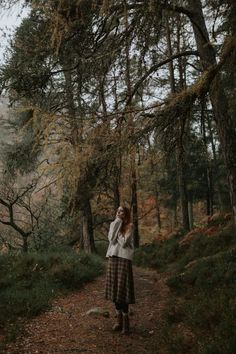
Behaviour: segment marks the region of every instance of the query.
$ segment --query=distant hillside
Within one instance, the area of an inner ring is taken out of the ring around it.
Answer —
[[[1,115],[6,115],[8,111],[8,99],[6,97],[0,96],[0,115],[3,116]]]
[[[10,138],[10,133],[9,129],[7,129],[8,114],[9,110],[8,105],[8,101],[6,97],[4,97],[0,96],[0,161],[1,159],[1,155],[3,144],[9,141],[10,141],[11,137]],[[1,160],[0,163],[1,165]]]

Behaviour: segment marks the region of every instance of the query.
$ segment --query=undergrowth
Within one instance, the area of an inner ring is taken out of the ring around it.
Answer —
[[[159,334],[160,344],[165,345],[168,351],[176,354],[180,353],[199,354],[234,354],[236,346],[236,304],[235,300],[236,288],[236,234],[234,230],[223,230],[210,237],[204,234],[196,234],[189,242],[180,244],[184,236],[173,237],[161,243],[141,246],[135,255],[135,264],[156,269],[161,272],[167,271],[173,274],[167,279],[167,284],[171,290],[171,294],[165,314],[165,321]]]
[[[29,318],[38,314],[42,311],[50,307],[52,300],[57,296],[79,288],[102,273],[104,269],[104,264],[99,256],[93,254],[77,253],[71,250],[53,250],[43,253],[34,253],[15,255],[0,255],[0,330],[5,329],[6,333],[11,337],[15,329],[22,320]]]

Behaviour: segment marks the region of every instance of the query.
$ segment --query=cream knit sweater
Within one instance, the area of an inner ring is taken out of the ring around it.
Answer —
[[[132,260],[133,258],[134,249],[133,234],[133,227],[132,225],[128,231],[127,231],[125,235],[122,235],[120,231],[122,225],[122,221],[120,218],[116,218],[110,225],[109,233],[108,234],[109,244],[108,249],[106,255],[106,257],[116,256],[127,259]]]

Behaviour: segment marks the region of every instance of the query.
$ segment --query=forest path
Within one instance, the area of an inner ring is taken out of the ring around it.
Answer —
[[[63,298],[60,298],[54,301],[51,309],[29,321],[15,342],[8,345],[4,354],[27,354],[40,353],[44,354],[59,353],[77,353],[110,354],[115,353],[124,354],[128,353],[141,354],[162,354],[166,353],[164,349],[158,348],[159,330],[162,325],[162,315],[168,296],[168,288],[165,284],[165,278],[166,274],[160,274],[153,270],[149,270],[137,267],[133,267],[136,299],[136,305],[130,305],[131,316],[130,317],[131,335],[124,335],[116,332],[112,332],[111,328],[115,321],[115,313],[113,303],[104,299],[105,278],[105,274],[99,277],[79,290]],[[109,311],[110,317],[87,315],[86,313],[90,308],[99,307]]]

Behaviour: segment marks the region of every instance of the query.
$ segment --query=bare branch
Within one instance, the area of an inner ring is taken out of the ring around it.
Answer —
[[[198,51],[193,51],[190,50],[179,53],[178,53],[164,60],[159,63],[152,66],[146,73],[135,85],[133,89],[131,94],[126,103],[126,105],[129,105],[133,97],[142,83],[154,72],[156,71],[162,66],[174,60],[184,56],[196,55],[197,56],[199,55]]]

